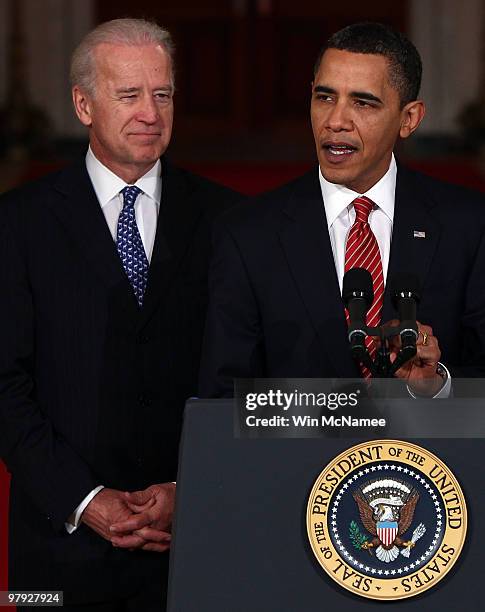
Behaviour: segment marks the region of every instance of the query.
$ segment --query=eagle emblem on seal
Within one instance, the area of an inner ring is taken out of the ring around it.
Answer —
[[[419,500],[419,493],[404,481],[395,479],[380,479],[366,482],[354,492],[353,497],[358,507],[361,520],[364,527],[374,537],[371,541],[359,531],[357,524],[353,520],[350,526],[350,536],[355,548],[368,550],[371,555],[374,550],[377,558],[382,562],[389,563],[397,559],[400,553],[404,556],[408,557],[417,540],[423,536],[426,531],[424,524],[420,523],[415,529],[410,539],[406,540],[402,537],[411,527],[416,506]]]

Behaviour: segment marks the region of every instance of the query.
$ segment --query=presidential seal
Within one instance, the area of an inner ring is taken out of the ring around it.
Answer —
[[[307,506],[307,530],[312,549],[319,563],[331,578],[356,595],[379,600],[391,600],[412,597],[436,585],[454,566],[463,547],[467,528],[467,513],[465,500],[459,484],[451,471],[441,460],[425,449],[407,442],[392,440],[379,440],[360,444],[345,451],[328,464],[318,477],[312,489]]]

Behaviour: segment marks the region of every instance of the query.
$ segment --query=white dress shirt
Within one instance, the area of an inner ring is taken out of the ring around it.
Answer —
[[[138,197],[135,203],[135,216],[141,239],[149,262],[151,261],[161,198],[162,185],[161,172],[161,162],[158,160],[150,170],[133,184],[143,192]],[[120,192],[128,185],[99,161],[89,147],[86,157],[86,167],[94,189],[114,241],[116,241],[118,217],[123,207],[123,198]]]
[[[393,155],[388,171],[373,187],[363,194],[356,193],[344,186],[328,182],[323,176],[319,167],[319,176],[328,228],[340,289],[342,290],[345,262],[345,251],[348,233],[355,221],[355,210],[352,203],[355,198],[364,195],[373,201],[376,205],[369,215],[369,223],[378,243],[381,256],[384,280],[386,279],[388,267],[393,226],[395,191],[397,171],[396,163]]]
[[[376,238],[381,256],[383,270],[384,282],[386,283],[392,237],[397,169],[395,158],[393,154],[389,168],[385,175],[372,187],[364,193],[357,193],[344,186],[332,183],[326,180],[319,169],[319,177],[330,239],[340,290],[342,291],[343,278],[345,267],[345,253],[348,234],[355,220],[356,214],[352,203],[354,199],[360,196],[365,196],[374,202],[375,206],[369,215],[369,224]],[[446,367],[440,363],[447,376],[442,388],[434,397],[439,398],[445,398],[450,395],[451,387],[451,377]],[[414,397],[413,393],[409,390],[410,394]]]
[[[154,166],[134,184],[142,191],[135,203],[135,216],[140,235],[148,261],[151,261],[160,205],[162,185],[161,172],[161,163],[158,159]],[[120,192],[128,185],[99,161],[89,147],[86,156],[86,167],[99,203],[101,207],[114,242],[116,242],[118,217],[123,207],[123,198]],[[65,526],[68,533],[72,533],[77,529],[82,514],[89,503],[99,491],[103,489],[103,485],[99,485],[88,494],[74,511]]]

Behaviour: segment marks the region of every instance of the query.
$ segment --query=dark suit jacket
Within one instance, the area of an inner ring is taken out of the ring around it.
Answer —
[[[236,199],[233,192],[162,162],[163,177],[161,206],[144,305],[139,310],[82,159],[80,163],[3,196],[0,201],[0,400],[0,454],[12,474],[10,516],[10,586],[23,589],[52,588],[64,589],[68,602],[117,597],[138,588],[132,570],[141,575],[155,566],[160,580],[160,555],[116,550],[84,525],[68,536],[63,523],[85,496],[98,484],[122,490],[139,490],[152,483],[176,480],[178,442],[185,399],[195,394],[207,300],[207,276],[212,219]]]
[[[232,395],[234,378],[270,377],[358,377],[359,372],[349,353],[346,322],[329,238],[317,168],[286,186],[260,197],[252,204],[223,216],[217,226],[210,278],[210,300],[200,379],[200,392],[203,397]],[[483,376],[485,372],[485,208],[483,195],[437,181],[399,166],[397,180],[393,232],[388,274],[390,280],[398,272],[412,272],[420,277],[422,297],[417,319],[432,326],[441,346],[442,360],[450,369],[452,376]],[[389,293],[385,293],[382,321],[395,318]],[[414,237],[414,230],[426,233],[424,238]]]

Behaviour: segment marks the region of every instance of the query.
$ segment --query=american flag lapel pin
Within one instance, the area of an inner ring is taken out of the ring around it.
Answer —
[[[414,238],[426,238],[426,233],[427,232],[423,231],[414,230],[413,234]]]

